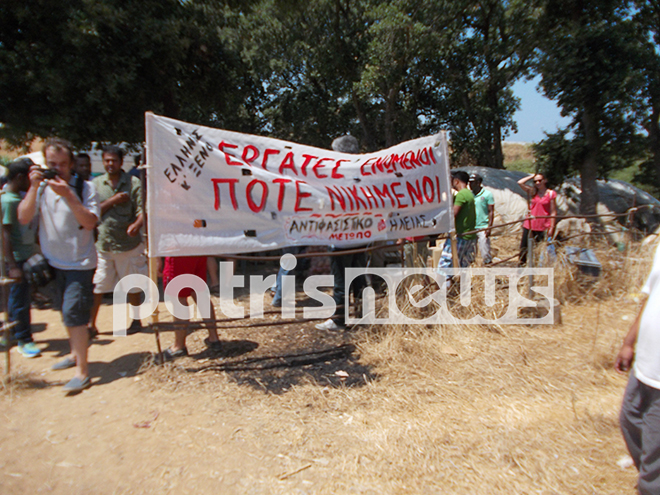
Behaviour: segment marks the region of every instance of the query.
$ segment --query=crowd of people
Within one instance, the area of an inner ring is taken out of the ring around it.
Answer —
[[[52,137],[43,146],[46,169],[36,165],[28,158],[20,158],[9,164],[1,197],[5,269],[14,282],[10,285],[6,309],[11,323],[11,337],[17,344],[18,352],[28,358],[38,357],[41,351],[33,341],[30,314],[32,285],[36,279],[54,281],[54,306],[59,310],[69,338],[71,353],[52,366],[55,371],[76,367],[75,375],[62,387],[67,394],[82,391],[90,385],[88,366],[88,347],[98,333],[96,322],[103,294],[112,292],[119,279],[132,274],[147,275],[147,260],[141,232],[145,221],[142,185],[135,168],[129,174],[122,169],[124,154],[120,147],[108,146],[103,149],[102,157],[105,173],[91,180],[91,164],[89,154],[75,154],[71,143]],[[651,272],[642,290],[648,296],[626,336],[614,367],[621,372],[631,371],[620,418],[625,441],[639,473],[639,493],[660,493],[660,361],[657,351],[660,341],[657,325],[660,308],[660,250],[656,250]],[[484,188],[482,176],[458,170],[451,173],[458,266],[466,267],[473,263],[478,248],[484,266],[492,264],[490,237],[494,222],[495,203],[492,193]],[[531,174],[517,182],[529,197],[529,217],[523,224],[519,261],[522,266],[526,261],[529,235],[537,242],[553,238],[556,225],[556,193],[548,187],[544,174]],[[345,302],[344,269],[366,266],[365,252],[331,246],[331,271],[334,276],[333,297],[338,308],[332,318],[315,326],[321,330],[344,329]],[[167,257],[159,264],[165,286],[180,274],[193,274],[205,281],[210,272],[212,288],[218,289],[217,265],[213,257]],[[404,248],[404,265],[411,267],[427,266],[428,244],[424,238],[408,238]],[[277,275],[272,307],[280,307],[284,298],[291,298],[291,287],[285,288],[282,281],[296,266],[283,263]],[[174,331],[174,343],[163,353],[168,360],[188,355],[185,328]],[[453,265],[452,241],[446,239],[436,270],[441,274]],[[333,150],[358,154],[358,141],[350,135],[333,141]],[[219,350],[221,346],[215,325],[209,325],[206,343],[211,350]],[[184,307],[195,292],[185,288],[179,292],[179,301]],[[128,294],[128,302],[137,306],[140,302],[139,288]],[[141,322],[135,319],[126,331],[130,335],[142,330]],[[284,248],[285,253],[300,254],[302,247]],[[358,301],[363,281],[356,284],[354,297]],[[212,304],[210,318],[216,320]]]
[[[97,318],[104,294],[112,293],[116,284],[125,276],[135,274],[147,275],[147,259],[142,234],[145,219],[142,185],[135,166],[129,173],[123,169],[124,153],[120,147],[112,145],[102,148],[103,174],[92,178],[90,155],[75,152],[71,144],[59,138],[50,138],[44,144],[43,151],[46,169],[36,165],[28,158],[18,159],[9,164],[2,199],[5,258],[8,275],[16,281],[10,286],[7,310],[13,324],[12,335],[20,354],[29,358],[40,356],[40,348],[33,342],[30,319],[32,283],[36,278],[35,272],[46,266],[54,281],[53,303],[60,312],[69,337],[71,352],[52,367],[56,370],[76,368],[75,374],[63,389],[67,392],[77,392],[90,385],[87,361],[88,344],[98,335]],[[482,176],[454,170],[451,176],[459,265],[464,268],[474,261],[477,245],[485,266],[491,263],[490,234],[494,219],[494,201],[492,193],[482,186]],[[321,330],[337,330],[345,327],[345,295],[344,273],[346,268],[367,266],[367,254],[351,252],[357,245],[348,249],[331,246],[330,268],[334,278],[333,296],[337,309],[331,318],[315,326]],[[206,281],[210,273],[211,292],[217,292],[219,284],[215,257],[170,257],[159,263],[164,286],[180,274],[194,274]],[[542,175],[538,174],[521,180],[521,186],[527,190],[525,182],[534,177],[536,186],[529,189],[532,194],[532,214],[555,213],[554,192],[548,189]],[[403,262],[407,266],[426,266],[429,245],[424,238],[410,238],[405,241]],[[164,352],[166,358],[171,359],[187,355],[186,330],[176,330],[173,345]],[[333,150],[346,153],[359,153],[359,143],[353,136],[342,136],[332,143]],[[272,307],[282,307],[282,279],[293,270],[282,266],[277,274]],[[540,224],[535,219],[523,232],[524,238],[530,229],[537,240],[546,231],[552,236],[553,222]],[[448,239],[444,246],[437,271],[452,266],[451,243]],[[217,330],[209,324],[208,347],[217,351],[220,346]],[[367,281],[362,277],[350,287],[357,302]],[[141,290],[133,288],[128,295],[128,302],[136,307],[140,304]],[[180,303],[187,306],[189,297],[195,298],[194,291],[184,289],[179,294]],[[143,324],[137,318],[128,326],[127,335],[140,332]],[[299,255],[302,247],[288,247],[283,251]]]

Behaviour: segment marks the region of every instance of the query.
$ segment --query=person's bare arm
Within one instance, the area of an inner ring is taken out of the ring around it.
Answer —
[[[624,340],[620,350],[616,358],[614,367],[618,372],[623,373],[629,371],[634,358],[635,346],[638,334],[640,322],[648,300],[648,299],[644,301],[636,318],[632,324]]]
[[[139,232],[144,223],[144,216],[143,214],[139,214],[136,219],[127,229],[127,234],[132,237],[136,236]]]
[[[13,251],[11,241],[11,235],[12,225],[3,225],[4,247],[4,254],[8,269],[8,274],[9,278],[18,279],[22,278],[22,271],[18,268],[17,264],[13,255]]]
[[[455,218],[459,213],[461,209],[461,205],[454,205],[453,208],[453,212]]]
[[[116,192],[112,197],[100,203],[101,215],[103,215],[113,207],[120,204],[130,201],[130,197],[128,193],[124,192]]]
[[[523,178],[518,181],[518,185],[527,193],[529,194],[533,194],[535,188],[526,184],[529,180],[533,179],[536,174],[532,174],[528,176]]]
[[[17,213],[19,222],[24,225],[29,224],[35,216],[38,208],[37,201],[38,192],[40,185],[43,180],[42,168],[36,165],[31,167],[29,175],[30,182],[30,186],[25,196],[19,204]]]
[[[494,205],[488,205],[488,228],[485,232],[486,236],[489,237],[491,233],[491,229],[493,224],[494,224]]]
[[[550,214],[551,216],[550,221],[550,225],[548,231],[548,239],[550,240],[554,238],[555,229],[556,225],[556,221],[557,211],[556,200],[557,199],[553,198],[550,204]]]
[[[67,203],[79,224],[86,230],[93,230],[96,226],[98,222],[98,218],[94,213],[84,206],[76,193],[64,180],[59,177],[55,177],[54,179],[50,179],[48,185],[53,191],[64,199]]]

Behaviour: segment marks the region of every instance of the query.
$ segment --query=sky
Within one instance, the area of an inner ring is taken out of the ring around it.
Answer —
[[[561,117],[559,109],[555,103],[543,96],[537,88],[541,77],[528,81],[519,81],[513,85],[514,94],[521,99],[521,108],[513,115],[518,127],[518,133],[507,136],[506,141],[513,142],[537,142],[545,138],[544,131],[550,133],[554,132],[559,128],[564,127],[570,122],[569,118]]]

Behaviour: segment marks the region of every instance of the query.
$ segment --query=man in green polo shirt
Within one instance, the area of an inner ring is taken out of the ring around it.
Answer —
[[[463,268],[467,267],[474,261],[474,257],[477,237],[476,233],[464,234],[475,229],[476,221],[475,201],[474,196],[471,191],[467,186],[469,181],[469,175],[463,171],[452,171],[451,176],[452,187],[456,192],[454,197],[453,210],[455,227],[457,236],[457,245],[458,251],[459,267]],[[452,260],[451,245],[450,239],[446,239],[437,269],[437,272],[447,274],[442,270],[446,268],[451,268],[453,264]]]
[[[144,245],[141,238],[140,230],[144,222],[141,185],[140,180],[123,171],[123,150],[115,145],[103,147],[102,159],[106,173],[93,180],[101,207],[101,219],[98,229],[98,238],[96,244],[98,255],[98,264],[94,279],[94,304],[89,325],[90,336],[95,336],[98,332],[96,328],[96,318],[104,294],[114,291],[115,286],[123,277],[133,274],[147,275],[147,264]],[[136,307],[140,305],[140,294],[137,288],[128,294],[128,302]],[[142,328],[140,320],[134,320],[127,331],[128,335],[139,332]]]

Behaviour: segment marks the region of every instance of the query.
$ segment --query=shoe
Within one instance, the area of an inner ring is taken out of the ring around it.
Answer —
[[[99,333],[96,327],[89,327],[87,328],[88,334],[88,338],[90,343],[95,339],[98,337]]]
[[[51,370],[57,371],[58,370],[63,370],[74,367],[76,366],[76,362],[75,358],[69,356],[58,362],[54,364],[51,368]]]
[[[320,323],[315,325],[315,328],[319,330],[327,330],[332,331],[341,330],[345,329],[345,326],[341,325],[341,326],[337,324],[334,320],[330,319],[329,319],[322,323]]]
[[[165,361],[169,361],[174,360],[181,357],[185,357],[188,356],[188,352],[186,348],[181,349],[174,351],[170,348],[167,348],[167,349],[163,351],[163,356]]]
[[[138,333],[140,333],[143,329],[143,327],[140,320],[133,320],[126,332],[127,335],[132,335]]]
[[[217,352],[221,351],[223,347],[220,341],[210,341],[208,338],[204,340],[204,342],[209,349],[213,351]]]
[[[18,343],[18,352],[23,356],[27,358],[34,358],[40,356],[41,352],[34,342],[28,342],[24,344]]]
[[[278,308],[282,306],[282,304],[281,300],[279,301],[274,300],[271,302],[271,306],[274,307],[278,307]]]
[[[214,285],[209,288],[210,292],[211,295],[215,296],[219,296],[219,285]]]
[[[90,386],[90,381],[89,377],[86,377],[81,380],[77,377],[73,377],[63,388],[63,391],[67,393],[74,393],[79,392],[85,389]]]

